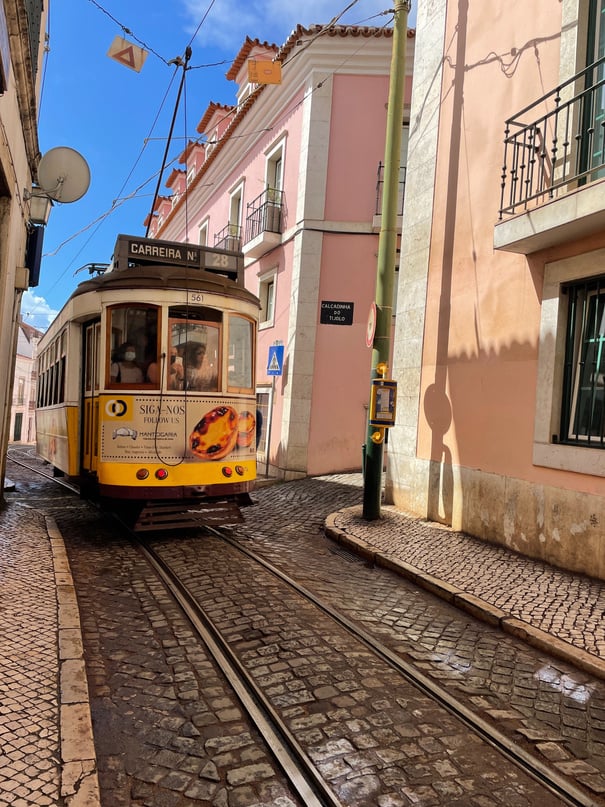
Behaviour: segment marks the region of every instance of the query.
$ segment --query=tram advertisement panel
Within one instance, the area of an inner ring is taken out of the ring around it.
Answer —
[[[101,408],[101,459],[106,462],[177,461],[185,457],[192,460],[211,461],[228,457],[250,459],[256,458],[255,434],[256,430],[255,398],[244,401],[240,399],[191,397],[116,395],[105,397]]]

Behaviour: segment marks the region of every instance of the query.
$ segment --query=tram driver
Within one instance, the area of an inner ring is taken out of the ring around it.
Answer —
[[[209,364],[206,353],[206,345],[202,343],[194,343],[190,346],[186,360],[186,389],[201,391],[216,391],[218,378],[212,366]]]

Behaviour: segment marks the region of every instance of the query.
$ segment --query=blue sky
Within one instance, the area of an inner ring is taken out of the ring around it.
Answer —
[[[77,270],[91,262],[109,262],[117,234],[145,235],[144,220],[150,210],[172,118],[182,71],[167,62],[183,55],[188,44],[193,52],[168,158],[177,158],[186,140],[198,138],[197,125],[210,101],[226,104],[235,103],[236,84],[224,78],[246,37],[281,45],[297,25],[325,24],[348,8],[339,23],[383,26],[392,17],[382,14],[393,6],[380,0],[307,0],[303,3],[286,3],[281,0],[172,0],[163,3],[156,0],[51,0],[49,15],[49,50],[45,58],[39,125],[40,147],[42,154],[57,146],[68,146],[84,155],[92,176],[88,192],[77,202],[53,205],[45,236],[40,285],[24,294],[21,314],[26,322],[44,330],[79,282],[88,278],[88,273]],[[150,51],[140,74],[122,65],[105,55],[118,34]],[[166,193],[165,183],[172,166],[164,172],[159,193]],[[408,26],[415,26],[415,5],[413,1]]]

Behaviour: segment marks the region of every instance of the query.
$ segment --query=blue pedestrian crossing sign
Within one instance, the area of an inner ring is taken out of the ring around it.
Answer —
[[[267,375],[272,376],[281,376],[283,371],[284,345],[273,345],[269,347],[267,371]]]

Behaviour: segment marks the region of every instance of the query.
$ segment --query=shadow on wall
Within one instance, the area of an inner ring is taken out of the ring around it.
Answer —
[[[532,465],[538,349],[536,343],[513,341],[509,345],[491,350],[479,350],[475,353],[449,357],[447,363],[436,370],[435,378],[447,380],[447,393],[444,386],[434,382],[426,389],[422,403],[425,418],[430,430],[430,465],[427,496],[427,517],[451,526],[454,504],[453,453],[457,455],[456,463],[461,467],[496,474],[517,476],[520,468],[528,469]],[[461,490],[462,501],[456,504],[460,513],[466,504]]]
[[[443,238],[441,275],[434,361],[429,361],[435,368],[434,380],[426,390],[422,405],[430,431],[430,446],[423,445],[423,456],[430,452],[431,462],[427,491],[428,517],[445,523],[452,524],[454,503],[453,454],[457,455],[460,465],[475,468],[490,466],[492,473],[501,466],[502,456],[509,456],[516,446],[528,455],[521,460],[531,465],[531,449],[533,438],[534,408],[529,405],[535,393],[537,358],[537,344],[514,342],[495,351],[483,351],[477,312],[480,304],[475,303],[475,328],[477,352],[472,355],[451,356],[449,342],[451,329],[453,257],[460,261],[462,256],[456,250],[458,191],[461,183],[469,180],[462,175],[461,156],[463,152],[465,80],[468,68],[466,59],[469,0],[459,0],[455,47],[450,63],[453,67],[449,157],[447,165],[447,192],[443,220]],[[530,263],[528,270],[532,277],[537,300],[542,296],[543,266]],[[479,275],[475,245],[469,243],[469,258],[475,266],[475,276]],[[511,312],[510,334],[514,333],[519,312]],[[525,406],[521,410],[517,394],[523,384]],[[456,439],[455,450],[451,440]]]
[[[468,0],[459,0],[453,96],[450,146],[447,179],[448,190],[444,220],[443,266],[441,276],[440,300],[434,382],[428,389],[423,403],[432,432],[430,456],[439,459],[439,464],[432,473],[434,477],[438,472],[441,479],[430,479],[427,501],[429,514],[435,512],[435,491],[438,491],[443,507],[443,521],[451,524],[453,500],[452,456],[443,439],[452,421],[452,411],[447,396],[449,334],[452,275],[452,257],[454,253],[457,203],[457,190],[459,182],[461,138],[463,115],[465,64],[468,18]]]

